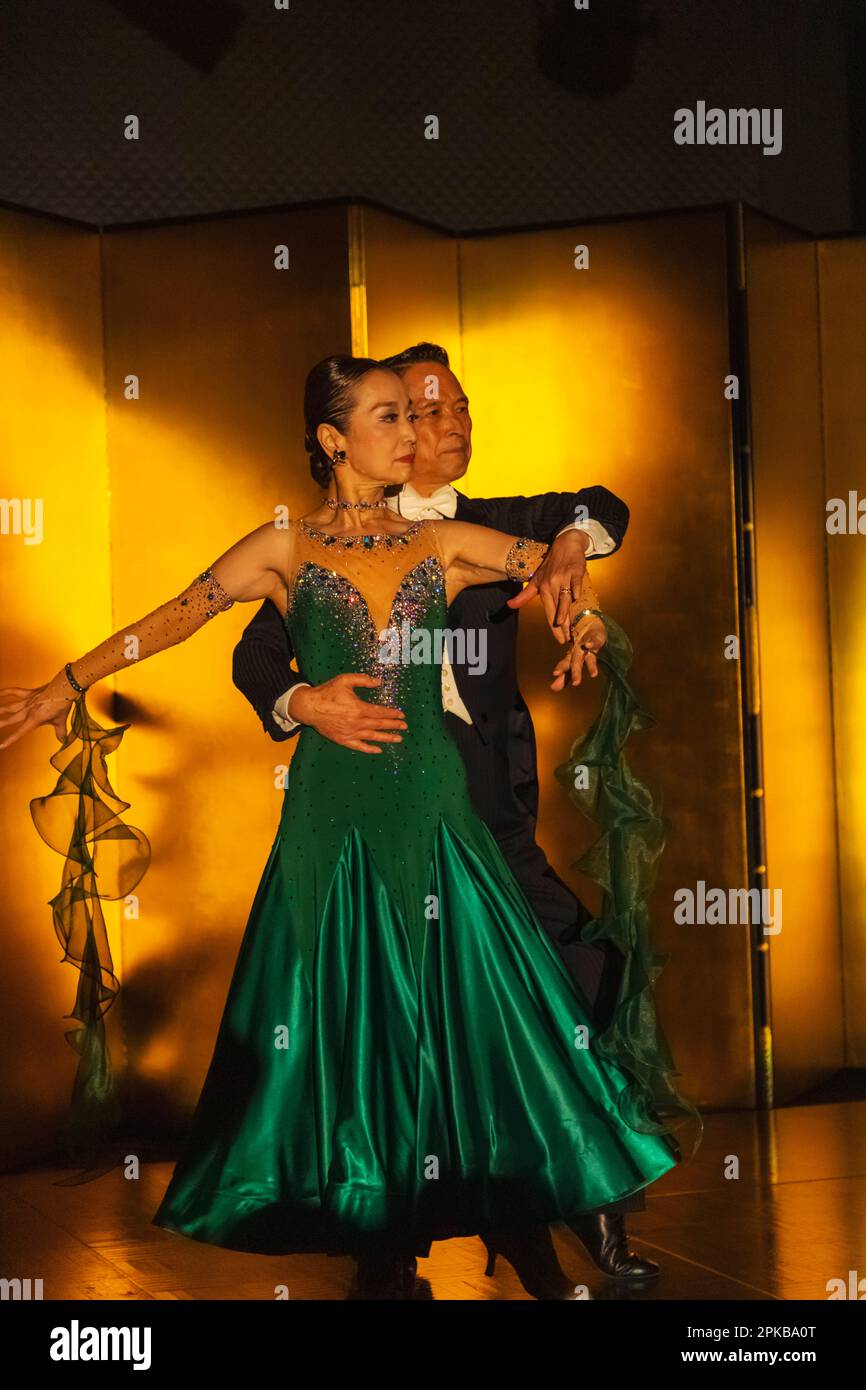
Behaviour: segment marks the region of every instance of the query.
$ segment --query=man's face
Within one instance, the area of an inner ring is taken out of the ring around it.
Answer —
[[[416,432],[416,452],[411,481],[441,484],[451,483],[465,474],[471,455],[471,422],[468,399],[459,381],[452,371],[438,362],[414,363],[403,372],[402,381],[410,397],[410,418]]]

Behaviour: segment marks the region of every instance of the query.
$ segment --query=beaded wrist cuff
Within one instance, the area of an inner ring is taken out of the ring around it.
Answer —
[[[525,580],[529,579],[543,559],[549,547],[545,544],[526,538],[517,538],[509,549],[505,561],[505,571],[509,578],[517,580]]]

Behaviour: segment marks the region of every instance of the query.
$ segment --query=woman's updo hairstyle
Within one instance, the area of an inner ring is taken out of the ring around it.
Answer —
[[[310,371],[306,379],[304,397],[305,435],[305,448],[310,457],[310,470],[313,478],[323,489],[328,486],[333,466],[331,458],[326,454],[317,438],[318,427],[325,422],[345,435],[355,401],[353,388],[371,370],[383,369],[383,365],[374,359],[347,355],[334,355],[321,360]]]

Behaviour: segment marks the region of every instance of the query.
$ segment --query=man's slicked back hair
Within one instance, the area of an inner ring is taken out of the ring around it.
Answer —
[[[439,345],[428,342],[421,342],[398,353],[389,357],[382,359],[382,365],[394,371],[400,376],[405,368],[418,363],[434,361],[445,367],[450,369],[450,363],[447,351]]]

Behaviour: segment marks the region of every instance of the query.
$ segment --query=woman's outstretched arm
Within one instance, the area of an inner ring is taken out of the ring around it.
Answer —
[[[141,618],[120,629],[91,650],[69,663],[71,676],[78,686],[86,688],[103,678],[188,639],[218,613],[228,609],[236,602],[251,602],[271,598],[282,613],[286,608],[285,578],[290,560],[291,530],[268,522],[242,538],[195,578],[180,593]],[[64,665],[47,684],[34,690],[13,687],[0,691],[0,731],[3,735],[0,748],[8,746],[40,723],[53,724],[59,739],[64,736],[67,708],[78,696]]]
[[[449,605],[463,588],[507,577],[529,583],[550,548],[544,543],[465,522],[446,520],[434,523],[445,566]],[[608,638],[599,611],[599,599],[585,569],[579,581],[564,587],[555,604],[555,613],[547,615],[557,639],[570,644],[566,653],[555,668],[551,689],[558,691],[564,689],[569,676],[573,685],[579,684],[584,664],[594,678],[599,673],[595,654]],[[518,607],[522,596],[517,596],[508,603]]]

